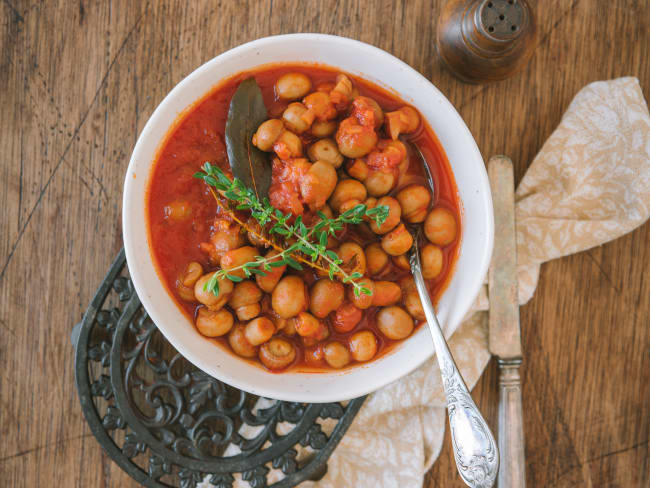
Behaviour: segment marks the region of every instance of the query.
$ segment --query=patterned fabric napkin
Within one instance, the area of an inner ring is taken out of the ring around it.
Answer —
[[[603,244],[624,234],[643,224],[650,216],[650,115],[637,79],[629,77],[589,84],[576,95],[558,126],[532,163],[516,191],[519,297],[522,304],[531,299],[537,284],[541,263]],[[327,475],[319,483],[307,482],[300,486],[312,488],[421,487],[424,474],[438,457],[445,433],[446,411],[439,369],[433,357],[410,375],[370,395],[329,461]],[[450,348],[469,387],[473,387],[491,358],[487,348],[487,312],[475,312],[451,334]],[[474,306],[474,310],[488,310],[487,291],[484,287]]]
[[[650,115],[637,79],[629,77],[589,84],[576,95],[559,125],[533,161],[516,192],[519,300],[523,304],[531,298],[537,285],[541,263],[602,244],[629,232],[646,221],[650,213]],[[422,486],[423,476],[439,455],[445,433],[446,407],[440,373],[433,357],[413,373],[370,395],[328,462],[328,472],[320,482],[305,482],[301,488],[368,488],[385,487],[418,488]],[[487,290],[484,286],[466,320],[455,330],[449,332],[450,349],[468,386],[473,387],[490,359],[487,344],[487,311],[489,307]],[[277,470],[269,473],[269,483],[283,477]],[[321,428],[329,433],[335,423],[328,421]],[[247,486],[237,474],[235,486]],[[266,400],[261,399],[257,407],[264,408]],[[309,455],[305,450],[297,458]]]

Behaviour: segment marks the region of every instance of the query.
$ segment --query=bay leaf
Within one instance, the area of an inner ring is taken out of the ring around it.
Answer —
[[[261,90],[255,79],[251,77],[240,83],[231,100],[225,130],[225,138],[228,157],[233,175],[243,181],[245,185],[254,190],[259,199],[268,196],[272,170],[268,155],[253,145],[252,140],[253,135],[261,123],[268,119],[268,113],[263,98]]]

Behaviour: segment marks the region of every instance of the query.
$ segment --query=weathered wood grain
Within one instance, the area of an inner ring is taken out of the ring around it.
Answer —
[[[69,334],[121,243],[121,186],[131,150],[150,113],[172,87],[201,63],[240,43],[271,34],[312,31],[343,35],[369,42],[397,55],[433,81],[461,112],[485,157],[502,152],[513,158],[517,181],[552,131],[575,93],[588,82],[627,75],[639,76],[646,97],[650,92],[650,42],[647,0],[551,0],[538,4],[539,44],[529,66],[513,78],[488,86],[462,85],[440,66],[434,47],[435,25],[443,0],[379,1],[266,0],[262,1],[65,1],[35,2],[4,0],[0,5],[0,209],[0,468],[1,486],[119,487],[136,485],[102,453],[83,420],[75,390]],[[528,486],[647,486],[649,470],[650,394],[647,360],[650,344],[649,231],[647,226],[602,247],[544,265],[536,297],[521,310],[525,360],[522,366]],[[440,458],[426,478],[426,486],[460,486],[448,440]],[[473,395],[496,426],[497,371],[491,364]]]

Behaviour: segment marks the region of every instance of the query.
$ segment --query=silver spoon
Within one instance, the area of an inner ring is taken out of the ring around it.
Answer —
[[[410,266],[433,340],[436,355],[441,372],[446,400],[454,455],[458,471],[464,482],[472,488],[487,488],[492,487],[497,476],[499,464],[499,453],[493,436],[485,420],[475,404],[450,352],[432,304],[422,275],[419,248],[423,225],[411,226],[414,242],[409,254]],[[433,203],[434,184],[430,169],[420,149],[407,141],[403,141],[419,158],[425,169]]]

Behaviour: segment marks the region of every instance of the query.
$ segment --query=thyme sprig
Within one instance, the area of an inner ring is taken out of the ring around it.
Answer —
[[[307,227],[299,215],[292,221],[292,214],[285,214],[271,205],[267,196],[260,200],[253,191],[237,178],[231,180],[217,167],[207,162],[202,167],[202,172],[195,173],[194,177],[201,179],[210,186],[215,188],[226,198],[236,204],[235,209],[250,211],[251,215],[263,228],[270,226],[268,232],[282,237],[287,242],[292,242],[276,255],[269,257],[256,256],[254,260],[228,270],[219,269],[203,287],[218,296],[219,290],[218,281],[226,278],[236,283],[244,279],[232,273],[241,269],[247,278],[255,274],[264,276],[274,268],[286,265],[297,270],[304,269],[299,261],[327,272],[330,279],[338,278],[344,283],[351,283],[356,296],[372,294],[371,290],[357,281],[363,276],[358,272],[347,273],[340,265],[344,263],[334,251],[327,249],[328,237],[335,234],[347,224],[360,224],[365,217],[374,219],[379,226],[384,223],[388,215],[389,207],[382,205],[370,208],[363,204],[359,204],[332,219],[328,218],[323,212],[318,212],[320,219],[313,227]],[[304,259],[299,255],[305,255],[310,259]]]

